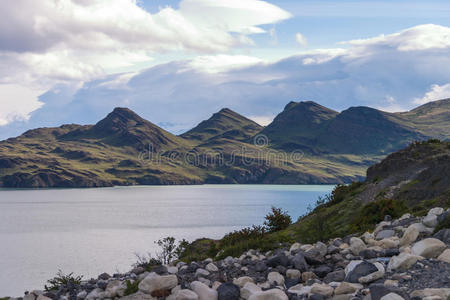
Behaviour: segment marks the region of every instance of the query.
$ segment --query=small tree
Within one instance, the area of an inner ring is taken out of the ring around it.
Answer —
[[[182,239],[176,246],[176,239],[173,237],[166,237],[162,239],[161,239],[154,243],[161,247],[161,251],[157,253],[157,257],[162,263],[167,264],[179,258],[189,244],[188,240]]]
[[[267,214],[265,217],[266,221],[264,223],[265,227],[266,225],[268,229],[271,232],[282,230],[288,227],[292,222],[291,218],[288,214],[287,211],[283,211],[281,210],[283,209],[272,206],[271,211],[271,213]]]

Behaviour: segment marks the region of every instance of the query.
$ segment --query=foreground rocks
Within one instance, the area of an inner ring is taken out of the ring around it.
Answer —
[[[183,300],[252,300],[325,299],[348,300],[353,299],[376,300],[396,300],[407,299],[447,300],[450,296],[450,229],[444,229],[433,235],[434,227],[440,223],[440,215],[450,213],[440,208],[432,208],[426,217],[421,218],[405,215],[397,220],[386,219],[377,226],[374,232],[367,232],[362,235],[331,240],[326,243],[306,244],[296,243],[276,250],[263,253],[257,250],[250,250],[237,257],[228,257],[223,260],[215,261],[208,259],[204,261],[187,264],[179,262],[175,265],[157,267],[150,273],[140,266],[125,274],[101,274],[98,278],[83,282],[79,285],[61,287],[59,291],[50,292],[34,291],[25,295],[23,300],[83,300],[112,299],[137,300],[152,299]],[[137,290],[126,292],[127,283],[137,285]]]

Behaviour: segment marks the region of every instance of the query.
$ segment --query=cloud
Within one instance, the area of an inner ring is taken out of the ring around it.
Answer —
[[[137,0],[41,0],[37,1],[15,0],[3,3],[0,13],[0,88],[6,88],[0,94],[6,94],[11,92],[4,86],[18,83],[24,87],[23,98],[20,102],[23,107],[18,109],[17,104],[6,100],[2,102],[3,115],[8,114],[8,118],[2,116],[2,124],[17,119],[26,119],[31,107],[37,108],[40,104],[35,95],[31,95],[28,90],[47,90],[58,84],[75,85],[104,77],[118,68],[132,67],[152,60],[153,55],[167,52],[212,54],[229,52],[233,48],[253,44],[250,35],[265,32],[260,26],[274,23],[290,18],[290,14],[276,6],[260,0],[182,0],[178,9],[167,6],[152,14],[142,8]]]
[[[410,109],[420,103],[447,97],[450,80],[450,69],[441,67],[450,64],[450,45],[443,48],[441,43],[429,41],[445,41],[448,28],[434,25],[422,25],[396,33],[364,40],[346,42],[347,48],[313,50],[273,62],[266,62],[246,56],[220,55],[208,55],[185,61],[175,61],[159,65],[134,73],[111,74],[76,86],[63,83],[38,98],[44,105],[33,113],[28,122],[15,122],[0,128],[0,138],[20,133],[25,127],[50,126],[65,123],[94,123],[103,117],[116,106],[127,106],[157,124],[163,124],[167,129],[177,133],[190,128],[225,106],[256,120],[278,113],[289,101],[312,100],[337,110],[345,109],[351,106],[363,105],[397,111]],[[211,69],[204,67],[210,65]]]
[[[421,105],[429,102],[437,100],[450,98],[450,83],[446,83],[448,84],[441,85],[433,84],[430,89],[423,97],[414,99],[414,103]]]
[[[300,46],[305,47],[308,45],[307,39],[300,33],[296,33],[295,37],[296,39],[296,41]]]

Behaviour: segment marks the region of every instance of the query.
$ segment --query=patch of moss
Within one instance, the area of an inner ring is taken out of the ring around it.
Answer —
[[[140,282],[137,280],[132,282],[129,280],[128,280],[124,283],[126,283],[126,288],[124,292],[124,296],[132,295],[133,294],[138,292],[139,290],[138,286]]]

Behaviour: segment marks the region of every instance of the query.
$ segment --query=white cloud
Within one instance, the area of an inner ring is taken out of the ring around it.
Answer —
[[[450,98],[450,83],[449,83],[442,85],[438,85],[436,84],[432,85],[430,89],[423,97],[414,99],[414,103],[417,104],[421,105],[429,102],[437,100]]]
[[[296,33],[295,37],[296,39],[296,41],[300,46],[305,47],[308,45],[307,39],[300,33]]]
[[[254,65],[259,63],[263,63],[263,60],[255,57],[240,55],[216,55],[212,56],[199,56],[195,58],[188,63],[188,68],[191,69],[191,68],[196,69],[200,71],[211,73],[217,73],[229,71]]]
[[[14,84],[0,84],[0,126],[5,125],[11,122],[16,121],[25,121],[29,119],[31,113],[35,110],[42,106],[42,103],[38,101],[38,96],[44,91],[30,89],[26,87],[20,85]],[[32,104],[30,107],[30,102]]]
[[[275,116],[276,115],[270,115],[266,116],[249,116],[248,118],[254,121],[260,125],[265,126],[269,125],[273,120]]]
[[[104,77],[112,70],[132,66],[152,60],[152,55],[156,53],[178,52],[201,53],[219,53],[229,51],[235,47],[254,43],[248,35],[265,32],[259,25],[275,23],[291,17],[289,13],[274,5],[258,0],[182,0],[178,10],[167,6],[152,14],[140,7],[138,0],[43,0],[36,1],[21,0],[3,2],[0,14],[0,84],[19,84],[24,87],[23,93],[27,94],[30,89],[47,90],[57,84],[71,85]],[[27,119],[26,107],[36,107],[39,103],[34,96],[22,101],[23,109],[12,109],[2,113],[15,116],[1,119],[3,124],[15,119]],[[3,103],[2,109],[7,110],[9,106]],[[10,89],[2,92],[9,93]]]

